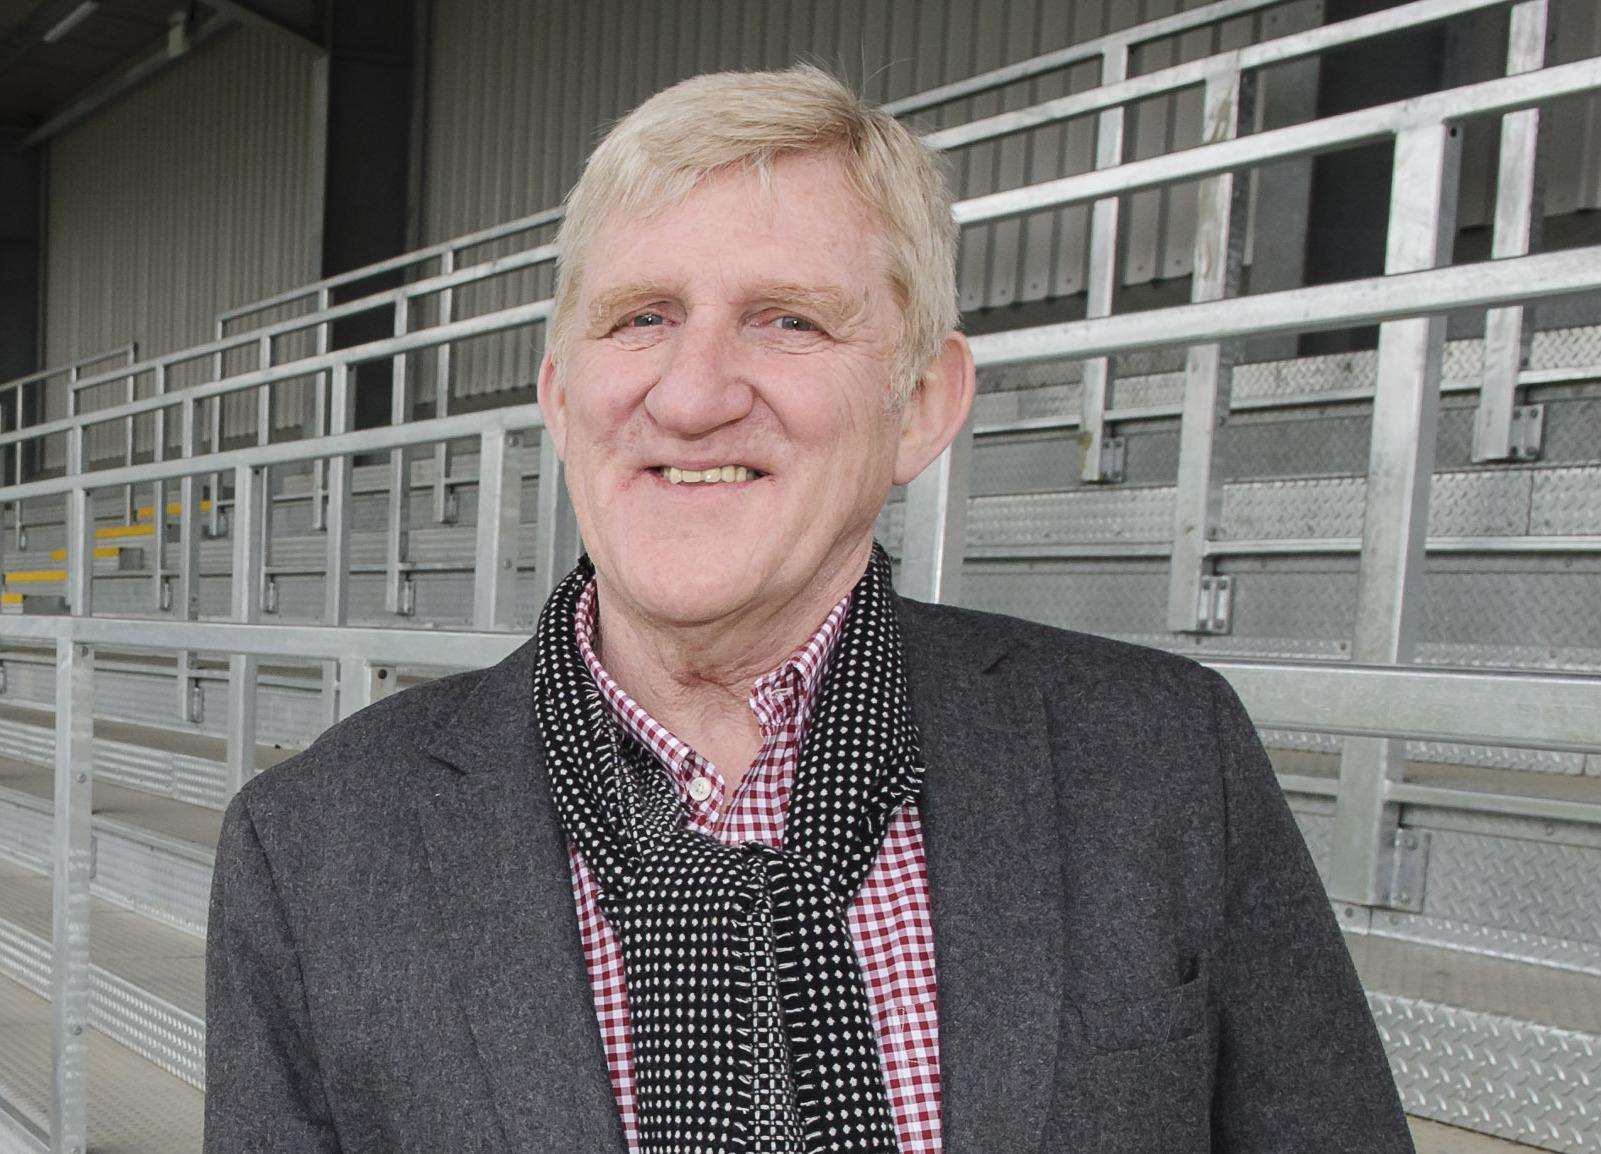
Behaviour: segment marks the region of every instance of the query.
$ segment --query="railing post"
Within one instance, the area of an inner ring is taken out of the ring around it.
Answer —
[[[125,443],[125,465],[132,466],[135,460],[135,418],[131,416],[124,419]],[[134,485],[129,483],[124,486],[124,524],[133,525],[135,518]],[[126,380],[125,399],[126,403],[131,404],[136,400],[136,377],[131,371]],[[137,362],[131,345],[124,362],[130,366]]]
[[[166,495],[166,480],[158,479],[152,483],[152,512],[151,569],[153,600],[153,608],[157,613],[171,608],[164,589],[167,580],[165,559]],[[166,408],[157,408],[153,414],[153,448],[152,459],[157,462],[165,461],[166,435]],[[153,371],[153,394],[160,397],[166,395],[166,365],[158,362]]]
[[[385,611],[391,614],[409,615],[412,610],[404,586],[408,580],[402,572],[409,516],[410,478],[405,448],[395,448],[389,453],[389,479],[390,487],[385,545]],[[410,416],[409,385],[407,371],[408,353],[399,353],[392,359],[391,423],[396,426],[404,424]],[[408,299],[403,296],[395,303],[394,336],[404,336],[408,329]]]
[[[251,624],[260,620],[259,571],[261,564],[258,525],[262,512],[263,480],[254,466],[242,465],[234,469],[234,502],[232,520],[232,620]],[[230,795],[250,780],[255,771],[258,659],[254,654],[230,654],[227,748]]]
[[[338,720],[343,720],[375,701],[375,668],[363,657],[346,657],[333,663],[337,669],[339,692]]]
[[[53,1154],[85,1154],[87,1147],[87,1084],[88,1074],[90,890],[93,862],[91,819],[93,763],[93,648],[65,636],[57,638],[54,801],[52,860],[52,1083],[50,1101],[50,1148]]]
[[[1110,400],[1112,369],[1111,357],[1101,356],[1084,361],[1081,376],[1080,475],[1085,482],[1121,481],[1121,469],[1110,467],[1104,414]],[[1089,261],[1086,286],[1086,318],[1110,316],[1119,278],[1117,244],[1119,201],[1115,195],[1095,201],[1091,209],[1089,231]],[[1095,166],[1097,170],[1116,167],[1123,162],[1125,111],[1121,106],[1104,110],[1097,116]],[[1125,41],[1109,46],[1102,58],[1101,85],[1120,83],[1128,77],[1129,46]]]
[[[314,531],[325,528],[324,499],[326,482],[324,461],[319,457],[313,464],[311,526]],[[322,436],[327,429],[328,373],[324,371],[315,375],[314,395],[313,436]],[[316,326],[315,351],[318,356],[328,352],[330,336],[330,322],[324,320]],[[330,291],[325,287],[317,290],[316,307],[319,313],[326,311],[330,303]]]
[[[475,550],[473,624],[475,630],[507,629],[513,616],[516,586],[516,565],[521,483],[521,434],[488,429],[480,435],[477,527]]]
[[[88,616],[92,614],[93,518],[92,492],[80,486],[66,493],[66,599],[69,613],[78,616]],[[80,426],[67,431],[67,471],[70,475],[79,476],[84,472],[85,428]]]
[[[974,421],[971,414],[950,445],[907,486],[900,574],[896,584],[902,595],[933,603],[952,603],[959,599],[961,571],[965,550],[965,523],[969,494]]]
[[[560,581],[575,564],[582,548],[574,512],[564,481],[563,468],[548,429],[541,429],[538,485],[536,494],[535,555],[535,613],[543,605]]]
[[[352,477],[352,464],[350,456],[337,456],[328,461],[328,491],[325,550],[325,600],[324,623],[331,626],[342,626],[348,623],[348,590],[350,555],[350,497]],[[350,423],[349,366],[340,362],[330,369],[329,434],[336,435],[348,431]],[[324,727],[333,724],[340,716],[341,679],[337,661],[323,664],[322,698]]]
[[[209,481],[211,500],[207,529],[212,537],[220,536],[221,527],[221,472],[212,472]],[[210,419],[210,431],[209,450],[214,454],[221,450],[222,427],[221,412],[223,398],[219,395],[211,399],[209,407]],[[213,381],[221,381],[225,375],[224,353],[218,350],[213,359]],[[218,320],[215,326],[215,337],[220,342],[225,334],[225,322]]]
[[[1212,466],[1217,429],[1226,422],[1230,408],[1234,346],[1211,344],[1191,347],[1187,352],[1167,615],[1168,629],[1178,632],[1223,632],[1228,623],[1206,548],[1221,517],[1222,485]],[[1238,293],[1244,244],[1247,182],[1231,172],[1202,181],[1198,187],[1191,298],[1195,302],[1220,300]],[[1254,114],[1254,78],[1242,76],[1235,60],[1206,80],[1203,99],[1203,144],[1233,139]]]
[[[273,517],[272,470],[270,466],[262,466],[260,473],[261,502],[257,522],[257,546],[258,576],[256,594],[258,607],[265,607],[269,580],[266,569],[271,561],[271,529]],[[260,386],[257,397],[257,445],[265,446],[271,443],[273,410],[271,381]],[[259,366],[265,370],[273,365],[273,344],[271,336],[262,336],[259,342]]]
[[[1538,457],[1539,439],[1513,437],[1519,374],[1525,365],[1532,335],[1525,305],[1513,305],[1490,310],[1486,315],[1483,374],[1473,430],[1472,459],[1477,462]],[[1502,117],[1491,256],[1496,259],[1527,254],[1538,237],[1542,221],[1542,200],[1538,177],[1541,112],[1535,107],[1506,114]],[[1548,25],[1547,0],[1524,0],[1511,10],[1506,67],[1508,75],[1539,69],[1544,65]]]
[[[1352,661],[1366,664],[1405,665],[1413,660],[1421,613],[1420,602],[1431,477],[1434,463],[1445,326],[1443,315],[1385,322],[1380,331]],[[1367,906],[1396,904],[1391,879],[1397,831],[1397,806],[1388,799],[1389,784],[1404,778],[1404,742],[1392,738],[1348,737],[1344,739],[1329,868],[1329,892],[1335,899]],[[1459,129],[1439,123],[1405,128],[1397,135],[1387,240],[1386,275],[1428,269],[1448,261],[1454,232],[1460,141]]]
[[[447,482],[450,460],[449,441],[440,441],[433,447],[433,517],[436,523],[446,523],[455,520]],[[435,354],[435,417],[448,415],[452,347],[448,342],[437,346]],[[448,324],[453,318],[453,289],[447,288],[439,293],[438,324]],[[455,251],[448,248],[440,257],[440,274],[448,274],[455,269]]]
[[[20,552],[24,543],[23,513],[21,500],[12,502],[14,540],[14,547]],[[23,483],[24,469],[25,443],[20,440],[13,445],[13,483],[19,485]],[[15,416],[14,429],[21,430],[24,423],[24,393],[27,386],[19,385],[13,392],[15,400]]]
[[[172,606],[174,620],[187,622],[197,618],[199,607],[199,547],[202,528],[199,492],[201,485],[195,475],[186,473],[179,480],[179,525],[177,587]],[[195,665],[193,651],[183,648],[174,655],[177,698],[177,716],[186,722],[194,722],[190,707],[190,691]],[[196,455],[198,431],[196,403],[192,396],[184,395],[181,403],[180,456],[188,460]]]

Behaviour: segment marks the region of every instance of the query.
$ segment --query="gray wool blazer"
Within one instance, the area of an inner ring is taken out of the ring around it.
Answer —
[[[976,1152],[1410,1151],[1411,1142],[1373,1022],[1318,878],[1249,720],[1223,678],[1182,657],[1004,617],[899,599],[916,718],[928,766],[922,809],[936,949],[945,1151]],[[327,731],[312,747],[251,781],[228,806],[216,860],[208,937],[206,1150],[218,1154],[623,1152],[624,1148],[578,938],[567,851],[548,793],[530,701],[535,650],[530,642],[494,668],[456,675],[390,697]]]

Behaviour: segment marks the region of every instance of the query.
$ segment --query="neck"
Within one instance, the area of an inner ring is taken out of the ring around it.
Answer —
[[[825,567],[798,595],[779,605],[754,605],[719,621],[687,626],[652,618],[597,573],[599,620],[596,654],[610,675],[645,711],[715,765],[731,791],[761,747],[761,731],[747,703],[753,681],[775,668],[812,635],[828,612],[852,589],[865,570],[872,539],[849,552],[841,563]]]

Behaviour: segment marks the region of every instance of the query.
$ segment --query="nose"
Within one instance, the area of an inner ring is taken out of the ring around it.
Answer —
[[[661,372],[645,399],[646,410],[657,424],[665,430],[687,437],[701,435],[745,417],[752,408],[754,392],[740,373],[737,358],[737,342],[716,318],[692,315],[673,334]]]

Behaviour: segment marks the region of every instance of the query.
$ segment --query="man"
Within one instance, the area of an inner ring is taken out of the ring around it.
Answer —
[[[891,485],[909,482],[952,440],[972,406],[974,364],[956,324],[951,213],[933,158],[903,128],[815,69],[697,77],[646,101],[599,145],[570,200],[550,339],[537,390],[589,552],[545,605],[535,637],[496,668],[448,678],[375,704],[244,788],[229,806],[217,858],[208,948],[208,1151],[600,1151],[621,1152],[1403,1151],[1411,1148],[1383,1053],[1323,892],[1247,716],[1223,679],[1179,657],[1002,617],[899,599],[871,530]]]

